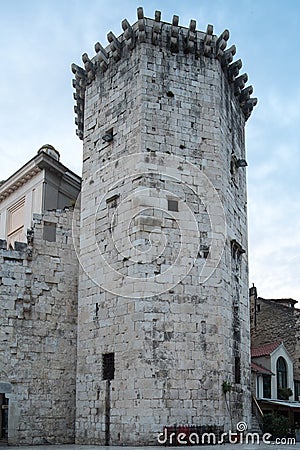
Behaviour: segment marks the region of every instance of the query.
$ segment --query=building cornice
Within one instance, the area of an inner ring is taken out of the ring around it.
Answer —
[[[0,203],[15,191],[25,184],[36,175],[44,170],[53,172],[62,177],[67,178],[69,183],[80,188],[81,178],[61,163],[43,151],[40,152],[6,180],[2,184],[0,187]]]

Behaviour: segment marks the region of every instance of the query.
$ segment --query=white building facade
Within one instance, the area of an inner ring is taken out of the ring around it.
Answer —
[[[60,157],[59,153],[53,146],[46,144],[39,149],[37,155],[29,161],[8,179],[3,181],[0,186],[0,239],[6,239],[8,246],[14,247],[14,242],[27,242],[26,234],[32,223],[33,214],[39,214],[46,210],[62,209],[66,207],[74,206],[77,196],[80,190],[81,178],[70,170],[60,162]]]

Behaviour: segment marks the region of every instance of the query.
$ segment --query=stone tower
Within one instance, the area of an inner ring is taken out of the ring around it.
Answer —
[[[76,435],[78,443],[103,444],[153,444],[166,425],[196,425],[200,431],[235,429],[236,423],[243,420],[250,424],[249,318],[247,264],[247,223],[244,125],[257,101],[249,97],[254,89],[245,86],[248,76],[240,73],[242,60],[233,61],[236,50],[234,45],[227,49],[228,30],[216,37],[210,24],[204,33],[196,30],[196,22],[192,19],[188,28],[179,26],[176,14],[171,24],[161,21],[161,13],[156,10],[154,19],[144,17],[143,9],[138,7],[138,21],[131,26],[125,18],[122,23],[123,32],[118,38],[111,32],[107,35],[109,46],[95,45],[96,55],[90,59],[87,54],[83,54],[84,69],[73,64],[77,134],[83,141],[83,184],[81,198],[81,230],[77,245],[78,254],[82,270],[79,283]]]

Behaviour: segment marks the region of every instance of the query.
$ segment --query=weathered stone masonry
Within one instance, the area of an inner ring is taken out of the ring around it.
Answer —
[[[252,347],[258,347],[261,345],[282,341],[293,360],[294,376],[294,380],[300,380],[300,335],[299,337],[300,312],[298,308],[294,307],[297,302],[292,299],[265,299],[257,296],[257,289],[253,286],[250,290],[251,320],[251,335]]]
[[[6,250],[6,241],[1,241],[0,257],[1,269],[0,297],[1,307],[1,341],[0,391],[9,399],[8,436],[8,444],[40,444],[48,442],[70,443],[74,441],[76,348],[77,296],[78,263],[73,246],[71,226],[73,218],[73,211],[54,211],[35,216],[32,230],[28,234],[28,245],[16,242],[14,250]]]
[[[196,21],[191,21],[189,28],[179,27],[177,15],[170,24],[161,21],[160,12],[156,11],[154,20],[144,17],[143,10],[138,8],[138,22],[131,26],[125,19],[122,23],[124,33],[117,38],[111,31],[108,35],[109,47],[95,44],[96,56],[83,55],[84,68],[73,65],[78,137],[83,140],[83,185],[82,189],[80,261],[84,268],[79,281],[76,435],[77,443],[152,444],[165,425],[188,424],[227,430],[241,419],[250,424],[250,347],[247,260],[247,229],[244,125],[257,101],[251,98],[252,86],[245,87],[248,77],[238,73],[243,63],[232,60],[236,51],[234,44],[226,50],[229,33],[226,29],[218,38],[210,24],[205,32],[196,31]],[[232,392],[225,397],[222,386],[225,381],[233,385]],[[168,243],[163,245],[162,234]]]

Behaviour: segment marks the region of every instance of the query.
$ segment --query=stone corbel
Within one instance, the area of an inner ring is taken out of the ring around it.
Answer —
[[[79,66],[74,63],[71,66],[72,71],[76,76],[77,78],[81,78],[86,79],[86,72],[83,68]]]
[[[78,104],[74,106],[74,110],[75,114],[79,114],[77,115],[83,114],[84,110],[84,105],[83,101],[78,100],[77,103]]]
[[[78,89],[76,93],[77,95],[77,100],[79,101],[83,101],[84,103],[85,95],[85,87],[80,87],[80,89]]]
[[[249,85],[251,86],[249,86],[242,90],[240,95],[239,98],[240,105],[242,106],[249,100],[251,95],[253,92],[253,86]]]
[[[242,62],[241,59],[238,59],[238,60],[234,62],[228,66],[228,79],[229,83],[235,82],[234,81],[236,77],[237,77],[242,66]]]
[[[80,128],[79,130],[79,125],[78,123],[78,127],[76,131],[76,134],[80,140],[83,140],[83,132]]]
[[[235,96],[239,96],[241,92],[244,88],[248,80],[248,75],[245,73],[235,79],[234,84],[234,94]]]
[[[87,83],[87,74],[85,70],[75,64],[72,64],[71,68],[73,73],[75,74],[75,79],[72,80],[72,83],[73,87],[76,91],[76,99],[77,101],[79,97],[80,98],[84,99],[85,94],[85,90]]]
[[[196,39],[196,22],[195,20],[191,20],[190,23],[187,37],[186,50],[187,53],[193,53],[194,49],[195,49]]]
[[[117,61],[121,59],[121,45],[117,38],[116,37],[112,32],[110,32],[107,34],[107,38],[110,44],[110,47],[112,52],[112,56],[115,61]]]
[[[131,50],[135,47],[135,35],[133,30],[127,19],[124,19],[122,22],[122,27],[124,31],[124,35],[125,41],[126,46]]]
[[[146,42],[146,29],[144,16],[144,12],[142,7],[139,7],[138,9],[137,7],[138,26],[138,38],[140,42]]]
[[[226,48],[228,39],[229,39],[229,32],[227,29],[223,31],[223,32],[219,37],[217,40],[216,45],[216,56],[217,58],[221,58],[223,56],[225,48]]]
[[[159,41],[159,37],[161,32],[161,12],[159,11],[155,11],[155,20],[153,25],[152,36],[152,44],[157,45],[158,45]]]
[[[34,232],[34,230],[32,226],[31,228],[27,229],[27,235],[26,233],[27,239],[27,258],[28,260],[32,260],[33,250]]]
[[[87,74],[87,82],[90,83],[94,80],[95,76],[96,69],[95,66],[89,58],[86,52],[82,56],[82,60],[84,64],[85,69]]]
[[[72,80],[72,85],[76,91],[73,95],[76,101],[76,105],[74,107],[74,111],[77,116],[75,119],[75,123],[77,126],[76,134],[81,140],[83,139],[84,113],[84,105],[85,91],[88,79],[86,70],[75,64],[72,64],[71,68],[76,78]]]
[[[179,51],[179,30],[178,26],[179,22],[179,16],[175,15],[174,14],[172,21],[171,32],[170,49],[172,53],[178,53]]]
[[[206,56],[210,56],[212,53],[212,45],[213,29],[213,25],[208,24],[207,27],[206,34],[204,40],[204,49],[203,47],[204,55]]]
[[[101,69],[101,70],[106,71],[108,67],[109,61],[109,56],[104,47],[98,42],[95,45],[95,51],[97,54],[97,60]]]
[[[24,314],[26,312],[30,312],[32,308],[32,301],[31,290],[29,286],[26,286],[25,289],[23,297],[23,303],[22,305]]]
[[[246,121],[250,116],[253,110],[254,106],[257,104],[258,100],[257,98],[250,98],[245,104],[242,108],[242,110],[245,116]]]
[[[236,54],[236,47],[237,46],[233,45],[231,47],[224,51],[221,60],[221,66],[224,67],[228,66],[231,62],[232,63],[234,55]]]

